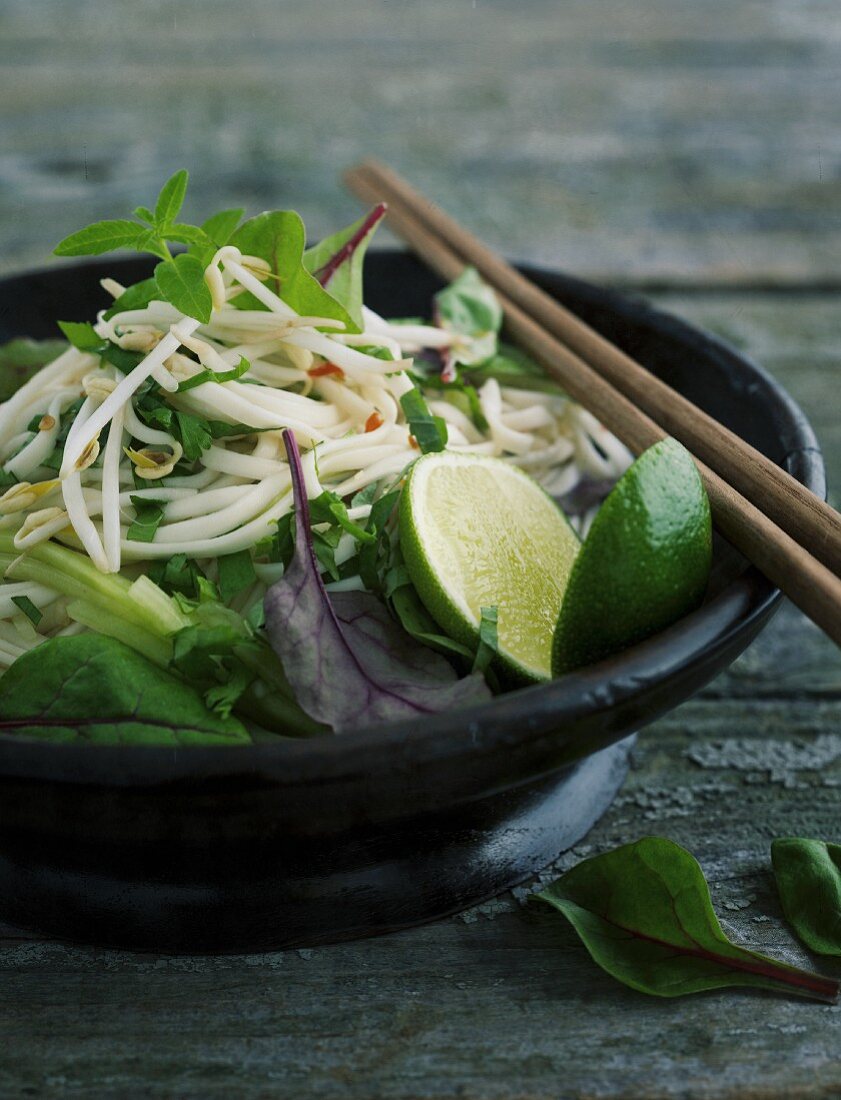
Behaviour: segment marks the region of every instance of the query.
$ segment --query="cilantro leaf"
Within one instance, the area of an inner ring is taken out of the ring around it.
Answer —
[[[246,549],[235,553],[223,555],[217,558],[218,574],[218,585],[221,598],[223,602],[227,603],[241,592],[253,585],[256,580],[256,576],[250,551]]]

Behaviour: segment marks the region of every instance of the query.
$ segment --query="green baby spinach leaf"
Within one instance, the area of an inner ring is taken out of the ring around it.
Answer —
[[[362,311],[363,301],[363,264],[366,251],[375,231],[386,212],[385,204],[379,204],[374,209],[351,225],[326,238],[304,252],[303,261],[305,267],[329,293],[331,297],[346,309],[358,331],[363,329]]]
[[[158,264],[155,269],[155,279],[160,296],[185,315],[206,324],[210,319],[212,308],[212,296],[204,278],[204,267],[196,257],[183,252],[170,260],[166,260]]]
[[[725,935],[714,912],[703,871],[689,852],[665,838],[648,837],[581,862],[536,896],[561,911],[575,928],[595,962],[624,984],[650,995],[668,997],[733,986],[749,986],[831,1001],[838,996],[838,982],[777,961],[732,943]]]
[[[272,275],[267,284],[293,309],[302,315],[328,318],[342,322],[350,333],[361,331],[346,308],[332,296],[306,268],[303,261],[306,237],[303,221],[295,211],[274,211],[263,213],[248,220],[239,227],[230,239],[230,244],[240,249],[243,254],[255,256],[269,263]],[[238,308],[257,309],[265,308],[250,292],[233,300]]]
[[[201,227],[205,234],[217,248],[223,247],[234,233],[243,213],[243,208],[221,210],[213,215],[204,222]]]
[[[99,744],[219,745],[250,743],[250,736],[239,720],[211,712],[193,687],[162,670],[123,643],[95,632],[51,639],[17,659],[0,680],[0,733],[59,742],[89,742]]]
[[[841,845],[812,839],[798,838],[781,838],[773,841],[771,849],[773,867],[784,914],[799,937],[812,951],[819,954],[841,956]]]

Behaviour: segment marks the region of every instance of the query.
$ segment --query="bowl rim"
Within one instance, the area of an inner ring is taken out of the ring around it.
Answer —
[[[779,604],[781,592],[751,565],[709,601],[662,632],[603,661],[545,683],[532,685],[495,697],[483,703],[418,719],[405,719],[323,737],[282,740],[239,746],[142,746],[54,744],[0,734],[0,775],[125,786],[157,784],[166,781],[255,776],[291,784],[357,778],[391,768],[496,750],[501,736],[518,745],[542,738],[560,722],[573,727],[577,719],[628,701],[644,688],[676,675],[731,644],[737,635],[754,632]],[[654,329],[660,339],[687,343],[736,367],[751,386],[759,386],[788,425],[797,444],[783,457],[789,471],[816,493],[825,494],[824,464],[815,433],[799,405],[766,370],[726,341],[654,305],[637,295],[602,287],[548,266],[516,263],[526,275],[550,289],[561,286],[613,313]],[[65,276],[75,269],[103,267],[103,259],[9,273],[0,277],[0,289],[21,279]],[[413,258],[406,249],[373,249],[368,260],[374,265],[378,257]],[[138,264],[138,258],[127,256],[108,260],[108,272]],[[671,706],[640,717],[639,726],[654,720]],[[589,755],[585,746],[575,756]],[[554,735],[562,744],[565,734]],[[603,741],[588,751],[604,747]]]

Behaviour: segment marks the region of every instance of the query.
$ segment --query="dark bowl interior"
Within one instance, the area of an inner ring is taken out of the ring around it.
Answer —
[[[690,696],[741,652],[771,614],[780,594],[719,539],[710,590],[703,606],[665,632],[611,659],[544,685],[514,691],[476,708],[314,740],[229,749],[118,748],[41,744],[0,737],[0,916],[74,938],[170,950],[230,950],[315,943],[402,927],[464,907],[523,879],[581,836],[609,803],[624,773],[629,735]],[[641,302],[556,273],[525,269],[535,281],[690,399],[725,423],[818,494],[825,492],[823,463],[813,432],[796,404],[765,372],[721,341]],[[98,280],[107,273],[127,284],[148,275],[149,265],[140,259],[65,265],[0,281],[6,308],[0,321],[0,342],[14,336],[55,337],[54,319],[86,319],[104,304]],[[366,301],[385,315],[423,315],[440,281],[409,254],[388,250],[371,254],[367,268]]]

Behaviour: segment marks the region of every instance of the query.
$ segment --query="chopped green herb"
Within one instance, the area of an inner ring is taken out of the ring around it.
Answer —
[[[448,437],[447,426],[444,419],[431,413],[421,392],[415,387],[400,398],[400,403],[409,425],[410,431],[422,453],[442,451],[446,448]]]
[[[12,602],[22,611],[33,624],[36,628],[43,616],[42,612],[33,602],[29,597],[22,595],[11,597]]]
[[[136,517],[129,527],[126,536],[128,540],[143,542],[152,542],[164,515],[165,502],[132,495],[130,499],[136,511]]]
[[[253,585],[256,580],[256,576],[250,551],[246,549],[235,553],[220,556],[217,560],[218,570],[218,586],[222,601],[227,603],[242,591]]]

